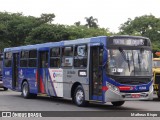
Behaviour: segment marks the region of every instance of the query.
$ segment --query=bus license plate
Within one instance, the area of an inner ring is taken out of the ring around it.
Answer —
[[[140,94],[132,94],[131,97],[134,98],[140,98]]]

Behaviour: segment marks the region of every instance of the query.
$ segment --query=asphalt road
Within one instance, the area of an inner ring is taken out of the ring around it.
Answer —
[[[22,97],[20,92],[16,92],[8,90],[9,91],[3,91],[1,88],[0,90],[0,111],[107,111],[115,111],[122,112],[127,111],[125,112],[132,111],[160,111],[160,101],[155,95],[153,100],[151,101],[126,101],[124,105],[120,107],[113,107],[111,103],[108,103],[104,105],[90,103],[89,106],[85,107],[78,107],[73,104],[71,100],[68,100],[60,98],[54,98],[39,96],[35,99],[25,99]],[[117,120],[119,120],[118,117]],[[137,120],[136,117],[135,120]]]

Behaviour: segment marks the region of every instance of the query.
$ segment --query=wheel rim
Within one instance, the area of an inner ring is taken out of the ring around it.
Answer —
[[[28,90],[28,86],[25,84],[24,83],[23,90],[23,95],[26,96],[27,96]]]
[[[84,97],[83,91],[82,90],[78,90],[76,94],[76,100],[78,104],[82,104]]]

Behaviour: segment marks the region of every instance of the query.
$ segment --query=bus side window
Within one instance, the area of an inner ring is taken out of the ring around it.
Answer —
[[[62,66],[65,67],[72,67],[73,65],[73,47],[71,46],[67,47],[62,48]]]
[[[20,60],[20,67],[28,67],[28,62],[29,52],[27,51],[21,51]]]
[[[4,60],[5,64],[5,67],[11,67],[11,65],[12,53],[10,52],[6,52],[5,55],[5,62]]]
[[[31,67],[37,67],[37,50],[30,50],[29,52],[29,56],[28,63],[29,61],[28,66]]]
[[[87,46],[85,45],[78,45],[80,46],[75,46],[74,53],[74,67],[83,68],[87,67],[87,55],[88,51],[87,50]]]
[[[60,48],[58,47],[54,47],[56,48],[51,48],[50,51],[50,67],[52,67],[59,68],[60,66],[60,55],[61,57],[60,52]]]

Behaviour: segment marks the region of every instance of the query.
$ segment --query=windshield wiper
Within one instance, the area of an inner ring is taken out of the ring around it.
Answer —
[[[120,47],[119,46],[119,50],[121,54],[124,59],[128,64],[129,71],[130,73],[130,64],[128,55],[127,53],[127,58],[126,58],[124,50]]]

